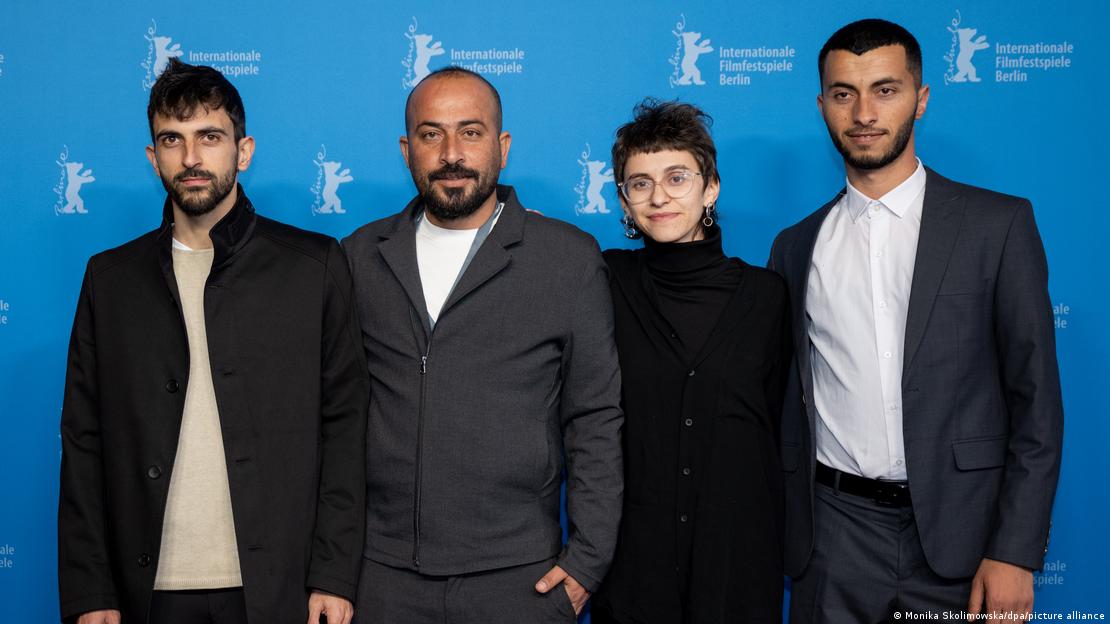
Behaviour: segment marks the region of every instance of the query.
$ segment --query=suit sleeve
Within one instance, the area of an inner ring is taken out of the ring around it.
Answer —
[[[369,381],[361,340],[361,332],[354,300],[349,266],[338,244],[333,241],[329,247],[324,288],[321,378],[321,459],[316,522],[307,584],[309,588],[321,590],[354,600],[361,566],[365,527],[365,448],[366,422],[369,398]]]
[[[1005,404],[1009,419],[1009,441],[995,529],[988,544],[986,557],[1034,569],[1042,567],[1047,544],[1053,502],[1060,468],[1063,426],[1063,412],[1055,345],[1055,329],[1047,286],[1048,276],[1047,262],[1030,203],[1023,199],[1010,226],[999,266],[994,306],[997,352]]]
[[[567,469],[567,511],[569,540],[556,561],[562,568],[589,591],[596,591],[607,571],[613,557],[621,514],[623,491],[623,465],[621,445],[622,412],[620,406],[620,373],[613,333],[613,316],[607,269],[601,257],[596,242],[592,244],[585,272],[577,283],[576,301],[573,309],[571,338],[564,351],[561,413]]]
[[[86,271],[78,301],[69,347],[60,431],[62,450],[58,518],[58,576],[61,617],[67,620],[87,611],[120,608],[108,547],[98,389],[98,374],[92,296],[91,262]]]

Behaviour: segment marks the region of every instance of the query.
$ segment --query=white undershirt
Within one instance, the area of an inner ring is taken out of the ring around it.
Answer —
[[[418,220],[416,231],[416,248],[419,273],[428,314],[434,325],[456,281],[477,234],[480,228],[468,229],[447,229],[435,225],[422,215]]]
[[[871,200],[849,184],[846,193],[825,218],[815,244],[806,297],[807,329],[810,343],[816,412],[816,452],[818,461],[842,471],[870,478],[906,480],[901,384],[907,314],[922,215],[926,173],[919,160],[915,173],[878,200]]]

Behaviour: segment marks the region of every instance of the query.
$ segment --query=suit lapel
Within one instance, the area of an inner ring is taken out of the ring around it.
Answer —
[[[498,199],[505,203],[499,218],[468,267],[451,292],[440,313],[440,317],[447,313],[452,306],[506,268],[511,263],[511,255],[506,248],[522,240],[525,217],[525,211],[515,197],[515,191],[510,187],[498,187]]]
[[[921,224],[907,315],[903,361],[903,383],[906,378],[922,340],[938,289],[946,271],[962,222],[964,203],[951,182],[931,170],[927,170],[926,184]]]
[[[431,330],[429,322],[426,303],[424,299],[416,253],[415,232],[413,221],[414,212],[419,201],[418,197],[412,201],[401,214],[396,217],[395,227],[378,246],[379,252],[401,286],[423,325],[427,336]]]
[[[785,255],[786,264],[784,271],[787,275],[793,309],[793,326],[795,351],[807,402],[812,398],[812,378],[806,314],[808,283],[816,241],[822,225],[831,210],[845,193],[843,188],[836,196],[803,222],[797,238]]]

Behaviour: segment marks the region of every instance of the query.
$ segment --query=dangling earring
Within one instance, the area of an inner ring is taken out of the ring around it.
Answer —
[[[628,213],[626,213],[621,220],[622,225],[625,227],[625,236],[630,239],[634,239],[638,237],[639,233],[635,226],[635,223]]]
[[[702,221],[703,226],[707,228],[711,227],[715,222],[714,216],[715,210],[714,204],[711,203],[705,207],[705,215]]]

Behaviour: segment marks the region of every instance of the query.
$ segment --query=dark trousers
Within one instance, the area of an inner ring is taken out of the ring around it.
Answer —
[[[873,624],[884,622],[906,621],[904,612],[933,612],[943,621],[945,612],[966,610],[972,578],[950,579],[939,577],[929,567],[925,560],[911,506],[898,508],[879,505],[872,500],[836,491],[822,484],[816,484],[814,505],[815,541],[810,561],[804,573],[793,580],[790,609],[790,624],[828,623],[833,624]],[[894,612],[902,612],[902,620],[894,620]]]
[[[533,585],[555,564],[553,560],[457,576],[431,576],[383,565],[368,559],[364,559],[359,585],[355,622],[363,624],[517,624],[574,623],[576,618],[568,595],[561,585],[544,594],[536,592]]]
[[[150,624],[247,624],[247,619],[243,588],[227,588],[225,589],[174,591],[154,591],[152,598]]]

